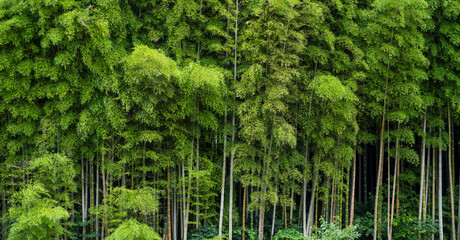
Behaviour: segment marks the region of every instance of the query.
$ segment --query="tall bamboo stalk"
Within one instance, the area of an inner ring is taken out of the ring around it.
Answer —
[[[246,214],[246,200],[247,190],[247,186],[244,186],[243,200],[242,217],[242,240],[245,240],[245,230]]]
[[[450,197],[451,217],[451,232],[452,236],[451,239],[456,239],[455,218],[454,195],[453,185],[452,168],[452,159],[451,138],[451,132],[452,134],[451,128],[450,107],[449,103],[448,105],[448,160],[449,180],[449,187]]]
[[[351,200],[350,211],[350,218],[349,225],[351,226],[353,225],[354,215],[354,206],[355,194],[356,176],[356,164],[357,157],[356,146],[355,144],[354,151],[353,163],[352,182]]]
[[[394,215],[395,201],[395,197],[396,185],[398,177],[399,172],[398,171],[400,162],[399,159],[399,136],[400,124],[398,121],[398,134],[396,142],[396,146],[395,163],[394,175],[393,186],[392,200],[390,222],[390,229],[388,237],[389,240],[393,239],[392,238],[392,227]]]
[[[223,215],[224,211],[225,189],[225,185],[226,165],[226,147],[227,137],[225,133],[223,135],[224,146],[223,149],[223,155],[222,174],[221,194],[220,205],[219,219],[218,234],[220,236],[222,236]],[[227,123],[227,114],[225,114],[225,126]]]
[[[423,134],[422,138],[421,155],[421,171],[420,182],[419,201],[419,209],[418,214],[419,226],[420,226],[422,218],[422,211],[424,196],[425,175],[425,153],[426,125],[426,117],[424,117],[423,122]],[[420,239],[420,233],[418,233],[418,239]]]
[[[171,240],[172,236],[171,235],[171,193],[170,195],[171,188],[170,173],[170,169],[168,165],[167,170],[167,212],[168,230],[168,240]]]
[[[439,128],[439,145],[438,160],[439,158],[438,165],[438,170],[439,174],[438,181],[438,205],[439,225],[439,231],[440,229],[439,236],[439,240],[443,240],[444,235],[443,234],[443,217],[442,210],[443,212],[442,205],[442,145],[441,132],[441,128]]]
[[[235,121],[235,109],[233,109],[232,118],[232,147],[230,159],[230,177],[229,181],[230,185],[229,196],[229,240],[232,240],[233,234],[233,183],[234,155],[235,133],[236,122]],[[238,27],[239,0],[236,0],[235,13],[235,19],[234,42],[234,65],[233,80],[233,84],[235,87],[237,76],[237,61],[238,57],[237,53]],[[236,101],[236,94],[233,95],[233,100]]]

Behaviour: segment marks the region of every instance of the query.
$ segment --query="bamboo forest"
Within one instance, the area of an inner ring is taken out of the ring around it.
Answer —
[[[0,0],[0,240],[281,240],[452,239],[460,238],[460,0]]]

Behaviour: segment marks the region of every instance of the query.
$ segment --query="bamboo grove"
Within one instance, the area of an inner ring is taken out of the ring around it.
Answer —
[[[459,160],[460,80],[460,0],[71,0],[0,0],[0,163],[1,239],[165,239],[169,240],[208,239],[460,239],[460,169]]]

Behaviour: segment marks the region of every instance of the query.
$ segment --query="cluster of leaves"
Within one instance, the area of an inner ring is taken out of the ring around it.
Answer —
[[[144,187],[133,190],[122,188],[116,188],[112,189],[110,194],[106,200],[107,204],[111,208],[108,211],[111,221],[111,225],[115,228],[118,224],[123,223],[130,217],[134,217],[138,214],[144,216],[151,216],[157,212],[159,206],[158,197],[158,192],[150,187]],[[100,209],[96,209],[99,213],[101,215],[106,211],[103,205]]]
[[[13,206],[9,208],[9,215],[14,221],[11,227],[8,239],[49,239],[53,238],[57,235],[61,235],[65,233],[64,224],[70,215],[68,211],[71,204],[70,197],[70,193],[75,191],[75,184],[74,179],[76,172],[70,159],[64,156],[57,154],[49,154],[32,160],[28,167],[31,178],[29,182],[19,191],[14,194],[11,201]]]
[[[439,224],[438,220],[433,220],[429,218],[424,221],[420,221],[415,217],[405,213],[398,216],[395,216],[393,224],[393,232],[392,239],[417,239],[419,233],[422,236],[430,236],[433,234],[439,234]],[[363,214],[357,217],[356,222],[356,230],[364,240],[372,237],[373,220],[373,216],[368,212],[365,214]],[[386,228],[387,224],[387,219],[383,219],[381,227],[382,229]],[[382,236],[387,238],[387,232],[382,230]]]
[[[69,218],[70,214],[61,206],[55,200],[51,199],[43,184],[35,182],[27,185],[25,188],[15,194],[12,201],[15,205],[9,209],[10,215],[15,221],[12,225],[7,239],[13,240],[28,239],[51,239],[58,235],[64,234],[65,230],[62,223]]]
[[[398,216],[394,219],[393,228],[394,228],[393,239],[406,239],[413,240],[417,239],[417,235],[420,234],[423,236],[430,236],[431,234],[435,234],[439,233],[439,222],[436,220],[434,221],[430,219],[420,222],[417,217],[406,215],[408,214],[403,214]]]
[[[313,237],[306,239],[325,239],[323,240],[330,239],[344,240],[347,239],[356,239],[360,237],[360,233],[358,231],[357,226],[348,226],[344,228],[341,228],[337,223],[333,222],[328,222],[321,217],[320,220],[320,226],[316,227],[315,226],[313,232],[315,232]]]
[[[218,230],[216,226],[206,225],[204,225],[192,232],[188,237],[188,239],[193,240],[206,240],[210,239],[217,240],[222,239],[222,236],[219,237],[218,234]]]
[[[116,228],[114,232],[108,237],[105,239],[112,240],[131,240],[129,239],[136,240],[161,240],[161,237],[149,226],[145,224],[142,224],[135,220],[131,219],[123,222],[118,228]]]

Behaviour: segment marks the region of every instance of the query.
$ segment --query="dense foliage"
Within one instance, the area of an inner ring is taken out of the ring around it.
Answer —
[[[455,0],[125,0],[0,0],[0,163],[1,239],[260,239],[443,239],[460,239],[460,169],[458,148],[460,132],[460,2]]]

